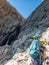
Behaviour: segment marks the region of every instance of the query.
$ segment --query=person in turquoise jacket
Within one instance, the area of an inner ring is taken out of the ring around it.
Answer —
[[[41,52],[40,51],[40,44],[41,46],[40,40],[36,39],[34,40],[33,40],[31,44],[29,53],[30,55],[34,60],[34,65],[42,65],[41,59],[42,60],[43,60],[43,56]]]

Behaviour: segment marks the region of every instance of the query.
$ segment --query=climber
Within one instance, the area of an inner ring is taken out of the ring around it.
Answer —
[[[40,42],[40,40],[36,38],[36,39],[32,41],[30,48],[30,53],[29,51],[30,56],[34,59],[34,65],[42,65],[43,60],[44,61],[43,51],[44,50],[40,49],[42,45],[41,46],[41,41],[43,44],[44,40],[43,41],[41,40]],[[42,52],[41,53],[41,51],[42,51]]]
[[[39,49],[42,51],[44,58],[45,61],[47,57],[46,56],[46,49],[44,45],[46,45],[46,41],[44,39],[40,39],[41,45],[42,47]]]
[[[46,48],[45,47],[43,52],[44,60],[43,65],[49,65],[49,56],[48,51],[49,47],[47,42],[46,44],[46,41],[43,39],[39,40],[42,42],[42,46],[43,44]]]

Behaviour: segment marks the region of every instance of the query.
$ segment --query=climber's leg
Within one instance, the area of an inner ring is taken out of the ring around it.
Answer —
[[[42,62],[38,61],[37,64],[38,65],[42,65]]]
[[[37,61],[35,60],[34,59],[33,65],[37,65]]]

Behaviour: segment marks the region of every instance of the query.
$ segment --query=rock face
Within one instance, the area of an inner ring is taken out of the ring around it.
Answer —
[[[9,35],[14,36],[14,34],[16,38],[17,37],[19,33],[22,26],[23,22],[25,19],[18,13],[16,9],[9,4],[6,0],[0,0],[0,46],[5,44],[9,38]],[[18,34],[17,32],[18,30]],[[15,32],[14,33],[14,31],[15,31]],[[10,38],[11,38],[11,37],[10,36]],[[6,40],[5,41],[5,39],[6,39]]]
[[[47,29],[49,27],[49,1],[47,0],[45,0],[39,5],[39,7],[36,8],[37,9],[30,14],[30,16],[27,18],[27,21],[25,22],[25,25],[24,25],[24,30],[20,33],[19,39],[21,35],[23,37],[24,35],[30,34],[31,32],[33,32],[34,28],[38,30],[38,29],[43,29],[44,28],[44,29],[46,28]],[[22,32],[25,31],[25,33]],[[37,28],[39,28],[37,29]],[[22,35],[23,34],[23,35]]]
[[[37,26],[41,26],[42,25],[43,27],[48,25],[48,17],[49,17],[49,1],[48,0],[45,0],[44,2],[42,2],[42,4],[40,4],[40,6],[38,8],[36,8],[36,10],[34,12],[31,13],[31,15],[28,17],[28,21],[31,22],[30,24],[34,25],[35,26],[37,24]],[[45,23],[46,21],[47,23]],[[35,22],[36,22],[36,23]],[[45,24],[44,23],[45,23]]]
[[[13,7],[5,0],[0,0],[0,65],[33,65],[32,60],[31,62],[31,58],[29,54],[29,48],[31,43],[35,36],[36,38],[36,35],[39,39],[42,38],[44,38],[46,41],[48,45],[49,43],[49,0],[44,0],[37,9],[33,12],[31,14],[27,19],[23,18],[24,17],[20,15],[17,10]],[[47,48],[48,52],[47,55],[48,57],[49,55],[49,50],[48,50],[49,46],[49,45],[45,48]]]

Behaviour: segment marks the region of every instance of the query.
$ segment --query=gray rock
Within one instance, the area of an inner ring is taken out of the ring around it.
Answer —
[[[31,43],[35,37],[36,37],[40,38],[38,39],[43,38],[47,41],[45,42],[48,43],[47,45],[49,44],[49,0],[45,0],[38,6],[40,7],[37,7],[35,11],[31,13],[31,15],[26,19],[21,16],[14,7],[13,7],[5,0],[1,0],[0,3],[0,65],[33,65],[31,59],[30,55],[29,54],[29,48]],[[46,47],[49,52],[48,47],[49,49],[49,46],[45,46]],[[48,57],[49,53],[48,51],[47,54]]]

